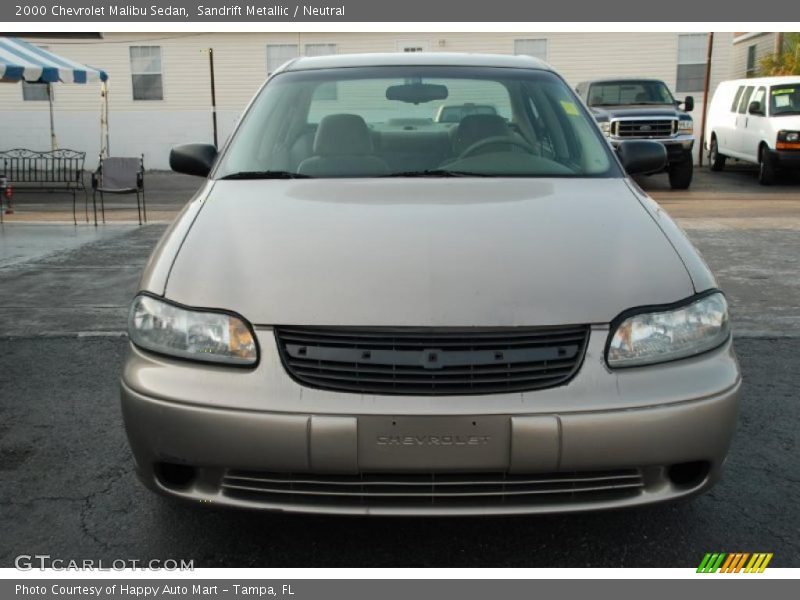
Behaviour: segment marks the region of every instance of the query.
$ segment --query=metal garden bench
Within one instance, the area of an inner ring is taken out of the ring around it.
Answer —
[[[73,220],[77,225],[76,212],[76,195],[79,190],[84,192],[86,221],[88,222],[88,195],[84,180],[84,166],[86,153],[68,149],[61,149],[42,152],[17,148],[0,152],[0,171],[7,179],[8,185],[12,186],[15,192],[34,191],[67,192],[73,195]]]

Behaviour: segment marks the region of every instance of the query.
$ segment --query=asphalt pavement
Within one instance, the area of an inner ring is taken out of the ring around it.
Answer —
[[[448,567],[687,567],[696,566],[706,552],[774,552],[772,566],[800,567],[800,466],[798,459],[800,379],[800,188],[796,184],[763,194],[756,188],[743,190],[735,172],[729,186],[716,193],[699,189],[690,196],[672,195],[663,202],[679,219],[716,274],[731,303],[736,344],[744,376],[743,403],[737,431],[722,481],[707,494],[685,502],[623,511],[538,517],[407,519],[300,516],[223,510],[168,501],[145,490],[135,478],[119,411],[117,381],[127,342],[124,335],[126,309],[147,256],[166,225],[113,224],[98,228],[57,224],[7,223],[0,231],[0,565],[12,567],[15,555],[45,554],[64,559],[193,559],[196,566],[271,567]]]

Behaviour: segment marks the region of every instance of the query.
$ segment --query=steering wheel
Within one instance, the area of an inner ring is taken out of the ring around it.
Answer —
[[[522,140],[513,137],[503,136],[493,136],[478,141],[467,148],[459,155],[458,159],[463,159],[472,156],[480,149],[486,146],[503,144],[518,147],[530,154],[536,154],[536,150],[528,143]]]

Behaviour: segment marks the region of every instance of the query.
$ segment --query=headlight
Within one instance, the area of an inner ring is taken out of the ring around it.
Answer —
[[[715,292],[687,305],[674,309],[637,314],[624,319],[613,333],[607,353],[607,361],[610,367],[636,366],[668,361],[695,355],[719,346],[728,338],[730,332],[726,299],[721,293]]]
[[[800,150],[800,132],[794,131],[786,131],[782,130],[778,132],[777,138],[776,149],[781,150]]]
[[[600,128],[604,135],[609,136],[611,135],[611,122],[609,121],[600,121],[602,122],[598,122],[598,124]]]
[[[691,134],[693,131],[693,121],[689,120],[678,120],[678,133],[683,134]]]
[[[147,295],[140,295],[135,298],[130,310],[128,323],[129,337],[134,344],[150,351],[177,357],[210,362],[237,365],[252,365],[257,362],[258,353],[254,335],[250,327],[243,319],[227,313],[194,310],[180,307]]]

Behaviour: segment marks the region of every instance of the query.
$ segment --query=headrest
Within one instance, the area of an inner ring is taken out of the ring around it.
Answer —
[[[316,155],[367,155],[373,152],[372,140],[368,126],[361,116],[350,114],[335,114],[322,117],[316,132],[313,150]]]
[[[505,120],[499,115],[482,114],[466,115],[459,123],[454,138],[454,149],[457,154],[461,154],[465,150],[477,142],[487,138],[501,136],[510,136],[510,131]]]

